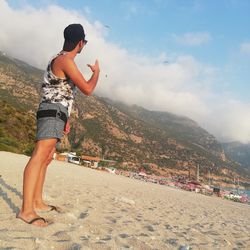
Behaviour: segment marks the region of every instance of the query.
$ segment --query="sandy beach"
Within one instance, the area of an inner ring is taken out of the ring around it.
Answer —
[[[0,249],[56,249],[60,250],[93,249],[222,249],[250,249],[250,205],[243,204],[176,189],[151,183],[147,183],[63,162],[53,160],[49,168],[45,185],[45,200],[50,204],[58,206],[62,209],[61,213],[54,211],[39,214],[54,222],[46,228],[39,228],[26,224],[15,217],[21,205],[22,189],[22,174],[29,157],[1,151],[0,153]]]

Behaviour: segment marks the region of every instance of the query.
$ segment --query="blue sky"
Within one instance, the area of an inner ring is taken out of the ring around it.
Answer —
[[[243,142],[250,142],[250,36],[249,28],[250,24],[250,0],[123,0],[119,1],[111,0],[80,0],[71,1],[67,0],[43,0],[39,1],[23,0],[2,0],[2,8],[0,3],[0,21],[2,25],[0,36],[0,49],[5,51],[38,67],[43,68],[51,54],[61,46],[62,41],[58,41],[63,29],[68,22],[81,22],[85,28],[89,42],[83,55],[79,57],[79,62],[84,63],[97,57],[101,60],[101,72],[109,78],[101,77],[97,90],[98,94],[130,103],[135,103],[149,109],[166,111],[187,116],[195,120],[202,126],[221,140],[239,140]],[[32,34],[31,41],[22,42],[24,34]],[[23,44],[21,49],[12,41],[19,41]],[[10,24],[9,17],[14,20]],[[51,44],[52,39],[56,44]]]

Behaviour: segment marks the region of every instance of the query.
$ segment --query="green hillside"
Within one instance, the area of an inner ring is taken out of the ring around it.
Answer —
[[[0,150],[5,151],[9,151],[13,152],[20,153],[30,154],[32,150],[34,144],[36,124],[35,123],[35,118],[33,114],[24,112],[16,109],[5,101],[0,100],[1,109],[0,110]]]

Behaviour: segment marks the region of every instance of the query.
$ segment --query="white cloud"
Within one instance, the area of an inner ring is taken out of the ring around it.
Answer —
[[[250,143],[250,103],[244,104],[239,101],[233,99],[229,99],[225,100],[218,101],[218,99],[216,103],[212,103],[212,112],[203,123],[204,123],[204,127],[208,128],[212,133],[216,135],[220,138],[225,138],[230,141],[236,140],[245,143]]]
[[[240,47],[242,53],[247,55],[250,56],[250,42],[245,42],[247,43],[242,43]]]
[[[100,60],[101,73],[99,82],[96,90],[97,94],[128,103],[141,105],[149,109],[165,111],[187,116],[195,120],[220,139],[232,139],[244,141],[250,141],[250,104],[229,101],[226,97],[216,95],[211,86],[218,73],[218,69],[201,63],[191,56],[187,55],[177,56],[171,63],[163,64],[159,58],[169,61],[168,55],[163,53],[156,58],[138,56],[108,41],[107,36],[107,29],[99,22],[91,23],[77,12],[53,5],[40,9],[25,7],[21,9],[13,9],[4,1],[0,1],[0,21],[1,25],[0,40],[0,50],[40,68],[44,69],[50,57],[61,50],[63,42],[63,30],[68,24],[73,22],[82,23],[85,29],[89,42],[83,52],[77,58],[77,64],[87,79],[91,75],[86,63],[93,63],[96,58]]]
[[[181,35],[173,34],[172,35],[172,39],[179,44],[187,46],[199,46],[203,44],[205,44],[211,41],[212,37],[211,36],[208,32],[195,32],[193,33],[186,33]]]

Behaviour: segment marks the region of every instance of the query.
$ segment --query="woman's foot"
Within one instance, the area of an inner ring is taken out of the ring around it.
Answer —
[[[15,217],[19,219],[20,219],[26,223],[29,224],[40,227],[45,227],[49,225],[49,223],[43,218],[39,216],[34,212],[26,213],[20,211],[20,213]]]
[[[42,202],[38,203],[37,201],[34,205],[35,210],[41,212],[46,212],[55,211],[60,212],[60,209],[57,207],[52,205],[48,205]]]
[[[51,207],[43,202],[34,202],[34,209],[37,211],[48,211],[52,208]]]

